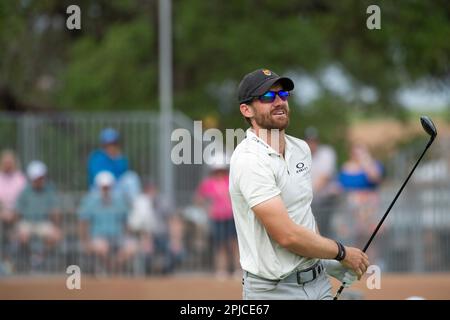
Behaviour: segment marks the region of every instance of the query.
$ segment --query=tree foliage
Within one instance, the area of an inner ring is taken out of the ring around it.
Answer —
[[[279,1],[271,0],[173,0],[174,96],[175,107],[196,119],[215,114],[221,121],[220,126],[243,125],[236,103],[236,87],[242,76],[253,69],[267,67],[279,73],[300,72],[314,75],[330,64],[338,64],[350,75],[355,85],[373,87],[379,95],[375,103],[358,102],[348,107],[350,103],[326,93],[305,113],[320,124],[326,124],[334,103],[345,123],[346,116],[355,110],[366,112],[399,110],[393,95],[399,87],[422,78],[438,79],[444,88],[450,84],[450,6],[447,0],[424,1],[292,0]],[[31,103],[33,107],[51,106],[56,109],[106,110],[141,109],[158,109],[158,9],[156,0],[108,1],[104,0],[64,1],[48,0],[44,1],[0,1],[0,107],[8,108],[8,97]],[[81,30],[67,30],[64,25],[67,18],[66,7],[72,4],[80,5],[82,26]],[[376,3],[381,9],[381,30],[366,29],[367,7]],[[301,109],[293,103],[293,107],[301,119]],[[332,130],[340,130],[339,126],[333,126]]]

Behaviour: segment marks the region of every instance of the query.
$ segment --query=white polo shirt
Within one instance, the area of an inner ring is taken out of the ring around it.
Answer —
[[[252,129],[247,129],[246,137],[236,148],[231,158],[230,167],[230,192],[239,245],[241,267],[247,271],[267,279],[282,279],[288,275],[297,268],[304,269],[314,264],[318,260],[300,256],[282,247],[270,237],[262,224],[257,218],[251,208],[276,196],[280,195],[288,212],[289,217],[297,224],[316,232],[316,223],[310,207],[313,196],[311,180],[311,153],[307,143],[301,140],[285,134],[285,159],[277,152],[256,135]]]

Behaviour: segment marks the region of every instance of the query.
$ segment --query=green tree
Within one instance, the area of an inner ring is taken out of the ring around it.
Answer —
[[[220,114],[225,125],[240,123],[240,116],[236,110],[236,87],[243,74],[259,67],[268,67],[280,73],[291,72],[306,72],[313,75],[330,64],[337,64],[350,74],[356,86],[369,86],[377,90],[379,100],[375,103],[356,101],[343,107],[366,114],[401,110],[393,96],[400,86],[425,78],[437,79],[444,88],[449,87],[450,61],[449,23],[450,7],[447,0],[424,1],[310,0],[300,1],[242,0],[173,0],[174,84],[174,107],[195,118],[201,118],[206,114]],[[0,92],[7,92],[19,101],[65,109],[109,110],[158,108],[158,28],[156,0],[140,0],[115,1],[97,0],[64,1],[48,0],[44,1],[1,1],[0,9]],[[70,31],[65,28],[66,9],[69,4],[78,4],[82,12],[82,30]],[[377,3],[381,9],[381,30],[367,30],[366,25],[366,7]],[[7,109],[10,104],[0,93],[0,106]],[[324,96],[317,103],[329,100]]]

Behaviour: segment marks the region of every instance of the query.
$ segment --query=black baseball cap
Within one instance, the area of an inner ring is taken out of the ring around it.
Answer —
[[[289,78],[285,77],[281,77],[274,72],[268,69],[258,69],[244,76],[239,85],[238,90],[238,97],[239,103],[244,103],[249,101],[256,97],[262,95],[270,89],[270,87],[276,83],[278,83],[282,86],[284,90],[290,91],[294,89],[294,85],[293,81]]]

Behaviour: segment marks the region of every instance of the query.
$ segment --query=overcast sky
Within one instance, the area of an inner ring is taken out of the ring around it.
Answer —
[[[353,81],[350,76],[343,71],[339,66],[334,65],[330,65],[314,76],[303,73],[292,73],[288,75],[293,78],[296,87],[294,91],[298,92],[294,96],[297,102],[302,105],[307,105],[320,97],[325,89],[337,95],[350,102],[355,100],[356,98],[364,102],[369,103],[375,102],[378,98],[377,91],[373,88],[368,86],[360,85],[356,88]],[[408,109],[416,111],[440,111],[450,106],[450,88],[437,90],[433,88],[425,81],[418,81],[415,85],[397,90],[396,98],[399,103]]]

